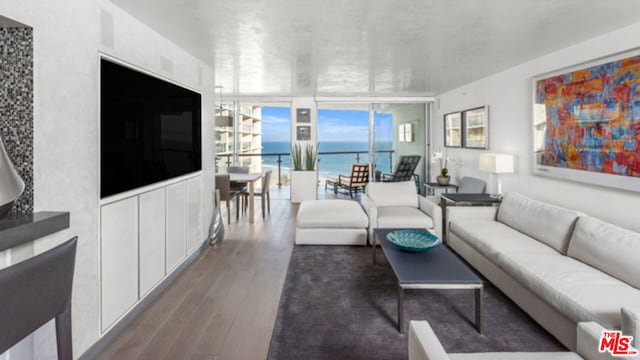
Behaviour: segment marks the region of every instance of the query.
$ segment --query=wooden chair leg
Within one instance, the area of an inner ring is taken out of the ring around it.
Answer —
[[[236,198],[236,220],[240,219],[239,218],[240,199],[240,195],[237,195]]]
[[[231,220],[230,207],[230,200],[227,200],[226,203],[228,218],[228,223],[229,225]]]
[[[265,195],[264,195],[262,196],[261,197],[261,203],[262,217],[264,220],[265,216]]]

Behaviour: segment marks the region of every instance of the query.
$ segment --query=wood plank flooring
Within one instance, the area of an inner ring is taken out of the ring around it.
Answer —
[[[226,226],[225,240],[219,246],[207,248],[193,264],[188,268],[98,357],[102,360],[113,359],[203,359],[262,359],[266,358],[283,285],[294,241],[295,217],[297,206],[292,206],[288,199],[271,199],[271,215],[262,220],[258,199],[257,204],[256,223],[248,224],[246,215]]]
[[[217,247],[209,247],[99,356],[99,360],[160,359],[224,360],[229,359],[266,359],[282,290],[294,242],[295,218],[298,206],[290,204],[288,188],[272,188],[271,214],[263,220],[260,208],[260,199],[256,200],[256,223],[249,224],[246,216],[241,216],[237,222],[234,218],[235,210],[233,203],[231,225],[225,224],[226,232],[225,240]],[[349,198],[349,195],[325,193],[321,185],[319,198]],[[224,205],[222,219],[227,220]]]

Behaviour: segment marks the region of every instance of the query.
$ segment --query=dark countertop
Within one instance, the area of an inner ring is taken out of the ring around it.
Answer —
[[[0,252],[51,234],[69,228],[70,222],[70,212],[34,212],[36,213],[16,214],[10,214],[0,219]]]

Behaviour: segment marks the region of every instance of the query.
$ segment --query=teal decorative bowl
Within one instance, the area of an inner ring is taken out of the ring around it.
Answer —
[[[424,252],[436,247],[441,244],[441,240],[435,235],[425,230],[395,230],[388,233],[386,237],[394,245],[402,250],[410,252]]]

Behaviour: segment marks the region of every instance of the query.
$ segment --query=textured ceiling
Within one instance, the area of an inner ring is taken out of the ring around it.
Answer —
[[[561,48],[640,21],[640,1],[636,0],[421,0],[179,0],[111,0],[116,4],[214,67],[217,85],[223,85],[225,94],[277,96],[427,96],[434,95]]]

